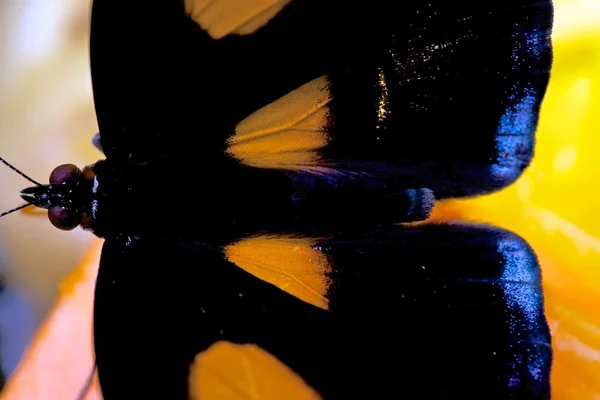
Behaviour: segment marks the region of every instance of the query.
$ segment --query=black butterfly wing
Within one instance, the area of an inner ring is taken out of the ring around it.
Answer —
[[[320,7],[316,1],[295,2],[284,9],[256,34],[242,36],[234,35],[215,40],[187,14],[185,1],[162,1],[142,6],[138,2],[99,0],[93,4],[91,35],[91,62],[95,101],[103,144],[109,158],[131,158],[142,161],[155,160],[172,154],[178,155],[188,148],[194,162],[214,162],[225,149],[225,141],[237,123],[255,111],[323,73],[337,52],[326,40],[344,24],[331,18],[334,6]],[[318,25],[312,30],[307,21]],[[182,149],[181,142],[188,143],[186,149]]]
[[[519,1],[507,2],[464,3],[432,2],[412,2],[401,18],[396,12],[371,22],[384,27],[369,29],[376,32],[376,40],[353,44],[340,65],[332,65],[325,75],[298,89],[287,97],[256,113],[238,125],[227,150],[242,163],[262,168],[288,168],[297,171],[330,174],[342,181],[347,176],[368,181],[382,181],[393,187],[426,187],[432,189],[437,198],[472,195],[496,190],[513,182],[529,164],[532,156],[539,108],[547,86],[551,62],[551,44],[552,6],[550,1]],[[307,102],[305,117],[292,125],[280,122],[281,109],[293,103],[297,108]],[[303,145],[315,153],[306,160],[290,152]],[[296,146],[281,144],[286,133]],[[323,137],[313,138],[320,131]]]
[[[326,399],[359,397],[374,398],[398,397],[414,392],[428,398],[549,398],[549,376],[552,356],[550,334],[544,316],[540,271],[534,253],[520,237],[498,228],[463,225],[432,225],[337,233],[314,237],[282,232],[256,235],[229,242],[219,253],[198,242],[124,238],[126,246],[120,241],[105,242],[96,291],[95,316],[95,341],[100,381],[105,399],[156,396],[186,399],[189,369],[195,355],[218,341],[253,343],[281,360]],[[280,280],[280,274],[287,274],[289,279]]]
[[[103,249],[95,296],[94,331],[96,359],[104,399],[152,396],[160,395],[172,399],[186,399],[189,368],[195,355],[219,340],[251,341],[259,338],[288,338],[292,340],[304,331],[315,332],[319,318],[324,312],[291,296],[287,296],[275,287],[263,282],[225,260],[221,254],[193,243],[175,242],[152,238],[142,239],[125,238],[130,245],[124,246],[122,240],[106,241]],[[291,350],[302,344],[298,342]]]
[[[173,180],[189,171],[218,170],[229,177],[231,185],[249,190],[260,181],[286,195],[287,203],[336,211],[342,198],[347,209],[382,210],[398,222],[425,218],[432,204],[432,193],[437,197],[474,195],[499,189],[514,181],[531,161],[538,112],[548,81],[551,59],[552,5],[550,1],[512,0],[507,2],[451,3],[440,1],[411,2],[398,11],[389,2],[377,1],[357,7],[335,2],[294,1],[279,9],[253,34],[238,35],[230,29],[216,30],[184,2],[156,2],[142,7],[136,2],[98,0],[94,3],[91,46],[92,75],[100,130],[107,157],[115,162],[160,164],[160,176]]]
[[[333,133],[334,139],[325,150],[333,153],[332,158],[350,159],[350,165],[360,169],[362,162],[385,161],[375,167],[375,174],[389,174],[406,186],[431,188],[437,198],[463,196],[483,193],[499,189],[513,182],[531,161],[539,108],[547,87],[551,63],[551,47],[552,5],[550,1],[517,0],[498,2],[412,2],[403,23],[398,23],[368,56],[374,62],[369,68],[351,67],[342,74],[332,77],[332,93],[337,100],[334,109],[337,120]]]

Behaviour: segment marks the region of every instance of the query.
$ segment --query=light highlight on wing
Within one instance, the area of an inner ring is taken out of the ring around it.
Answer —
[[[224,251],[227,260],[231,262],[260,279],[272,284],[301,300],[323,309],[328,309],[328,301],[326,297],[329,281],[328,275],[331,271],[327,258],[322,252],[315,250],[314,238],[296,238],[272,235],[264,235],[245,238],[226,247]]]
[[[329,139],[327,129],[330,119],[329,103],[332,99],[329,89],[329,83],[326,76],[322,76],[304,85],[281,98],[257,111],[239,123],[236,127],[234,136],[229,139],[227,152],[242,163],[252,167],[302,171],[318,170],[320,158],[318,151],[327,144]]]
[[[229,34],[247,35],[252,33],[264,26],[284,8],[291,0],[185,0],[185,9],[186,13],[215,39],[219,39]]]

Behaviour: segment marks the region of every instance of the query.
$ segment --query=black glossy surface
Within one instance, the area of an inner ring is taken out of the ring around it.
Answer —
[[[168,399],[185,398],[188,368],[195,355],[218,340],[258,344],[296,371],[326,398],[398,398],[414,392],[425,398],[548,398],[551,357],[550,336],[543,312],[543,301],[539,269],[535,256],[526,243],[513,234],[493,228],[458,226],[430,226],[422,228],[397,227],[384,230],[340,233],[318,241],[316,248],[326,254],[332,267],[328,312],[310,305],[258,279],[223,259],[220,255],[190,241],[172,242],[158,238],[109,240],[104,247],[96,292],[95,326],[97,362],[105,398],[129,398],[169,393]]]
[[[259,32],[249,36],[231,36],[215,41],[183,14],[183,2],[165,1],[139,6],[137,2],[95,1],[91,43],[94,91],[100,131],[108,158],[142,162],[166,160],[169,177],[201,171],[205,166],[228,175],[232,183],[249,190],[248,179],[235,181],[237,167],[222,160],[225,141],[236,124],[253,112],[324,73],[330,77],[334,99],[330,143],[323,151],[324,158],[358,174],[369,184],[380,180],[395,190],[428,187],[439,197],[468,195],[497,189],[513,182],[531,160],[538,110],[547,86],[551,62],[550,31],[553,11],[550,1],[518,0],[495,2],[414,1],[398,10],[393,2],[375,1],[357,8],[332,1],[295,1]],[[273,179],[273,186],[284,185],[276,175],[252,170],[256,180]],[[387,93],[384,119],[379,114],[383,76]]]

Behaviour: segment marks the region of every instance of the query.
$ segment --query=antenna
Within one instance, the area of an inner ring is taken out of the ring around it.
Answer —
[[[0,217],[2,217],[27,207],[34,205],[33,203],[29,203],[22,205],[7,211],[2,213],[0,213]]]
[[[25,174],[9,163],[1,157],[0,156],[0,161],[3,163],[18,174],[20,175],[29,181],[33,183],[38,186],[42,186],[42,185]],[[12,210],[9,212],[11,212],[16,210]],[[1,216],[5,214],[0,215]]]
[[[96,370],[96,362],[94,361],[93,367],[89,376],[88,377],[77,398],[77,400],[82,400],[85,398],[89,391],[92,385],[95,376]]]
[[[0,156],[0,162],[4,163],[7,166],[21,176],[31,182],[37,186],[42,186],[40,183],[34,180],[15,167],[9,163],[4,159]],[[23,205],[22,205],[2,213],[0,213],[0,217],[2,217],[30,206],[35,205],[32,203],[28,203]]]

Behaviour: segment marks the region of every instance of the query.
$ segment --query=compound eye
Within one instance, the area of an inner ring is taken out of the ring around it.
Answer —
[[[73,183],[81,179],[82,173],[80,169],[76,166],[72,164],[64,164],[57,167],[51,172],[49,180],[50,184],[54,184]]]
[[[71,230],[78,226],[78,214],[72,210],[67,209],[59,206],[55,206],[48,210],[48,217],[53,226],[59,229],[67,231]]]

